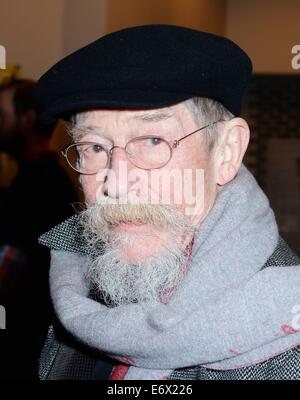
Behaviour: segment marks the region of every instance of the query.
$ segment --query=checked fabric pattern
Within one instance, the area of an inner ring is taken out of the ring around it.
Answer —
[[[49,328],[48,335],[40,359],[39,375],[41,380],[84,380],[109,379],[110,373],[114,366],[113,361],[105,357],[98,352],[90,349],[78,342],[62,329],[57,320],[55,325]],[[297,347],[276,356],[264,362],[247,367],[228,370],[215,370],[200,366],[196,366],[192,368],[175,369],[168,379],[181,380],[300,380],[300,347]],[[41,236],[39,242],[53,249],[79,252],[84,253],[84,243],[78,231],[77,216],[75,215]],[[276,248],[263,268],[282,266],[292,266],[300,264],[300,259],[281,237]]]

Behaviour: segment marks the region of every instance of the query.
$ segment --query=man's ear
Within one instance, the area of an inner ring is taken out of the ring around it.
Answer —
[[[222,186],[231,181],[236,175],[241,165],[243,157],[248,146],[250,133],[248,124],[243,118],[234,118],[233,119],[225,123],[224,129],[220,135],[220,140],[217,146],[216,158],[218,170],[217,171],[217,184]]]

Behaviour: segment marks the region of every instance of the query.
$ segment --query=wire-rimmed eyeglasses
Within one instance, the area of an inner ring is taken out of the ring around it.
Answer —
[[[81,174],[88,175],[96,174],[107,167],[112,157],[113,149],[117,148],[124,149],[127,157],[136,167],[147,170],[162,168],[172,159],[173,152],[179,145],[181,141],[200,131],[205,129],[219,122],[223,122],[223,119],[204,126],[178,139],[172,140],[153,135],[136,137],[128,141],[125,147],[115,146],[108,148],[104,145],[97,142],[87,141],[74,143],[61,150],[61,153],[66,159],[71,168]]]

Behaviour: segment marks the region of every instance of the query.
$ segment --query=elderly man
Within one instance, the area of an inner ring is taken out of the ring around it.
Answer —
[[[266,197],[242,162],[249,141],[249,129],[246,121],[239,117],[243,98],[251,73],[251,61],[239,47],[225,38],[176,26],[154,25],[126,29],[106,36],[60,61],[40,79],[38,88],[46,122],[61,117],[68,121],[73,142],[63,153],[70,166],[78,172],[86,200],[86,206],[83,211],[43,235],[39,241],[52,249],[50,284],[56,317],[41,356],[40,377],[47,379],[300,379],[300,373],[300,305],[300,278],[299,259],[279,236],[274,216]]]

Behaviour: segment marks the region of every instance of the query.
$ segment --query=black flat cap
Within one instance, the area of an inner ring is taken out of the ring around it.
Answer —
[[[109,34],[82,48],[61,60],[40,78],[37,87],[38,95],[43,112],[42,119],[47,123],[59,118],[68,118],[69,113],[98,108],[121,109],[136,109],[157,108],[171,105],[195,96],[208,97],[219,101],[236,116],[240,115],[242,102],[252,71],[251,61],[245,52],[234,43],[226,38],[187,28],[171,25],[148,25],[129,28]]]

